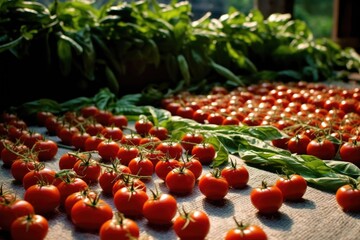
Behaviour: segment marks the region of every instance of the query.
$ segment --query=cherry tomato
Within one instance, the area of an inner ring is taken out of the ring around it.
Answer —
[[[98,179],[101,173],[101,167],[99,163],[89,154],[86,158],[82,158],[75,163],[73,169],[77,174],[82,179],[89,184],[91,183],[98,182]]]
[[[58,163],[59,167],[60,170],[67,169],[71,169],[73,168],[75,164],[79,159],[78,155],[72,152],[68,152],[61,155]],[[81,154],[80,157],[82,156]]]
[[[122,213],[116,212],[115,211],[114,217],[111,219],[103,223],[99,231],[99,234],[100,240],[115,240],[113,239],[122,240],[129,240],[138,239],[140,235],[140,230],[138,224],[133,220],[129,218],[126,218]]]
[[[30,214],[23,216],[19,217],[12,223],[11,228],[11,236],[13,240],[21,240],[25,239],[34,240],[41,240],[45,239],[48,233],[49,227],[48,220],[44,217],[42,215],[34,214]]]
[[[97,146],[105,139],[100,135],[93,135],[95,136],[90,136],[89,138],[85,140],[84,147],[85,151],[93,151],[97,150]]]
[[[40,140],[44,140],[44,139],[43,135],[37,132],[35,132],[28,130],[26,130],[22,132],[22,134],[19,139],[23,144],[30,148],[32,148],[36,142]]]
[[[312,155],[319,158],[323,160],[330,160],[335,158],[336,153],[334,144],[329,140],[325,138],[316,138],[318,139],[314,139],[308,144],[307,149],[306,151],[308,155]]]
[[[163,159],[158,162],[157,163],[155,167],[155,173],[161,180],[165,180],[166,177],[169,172],[173,169],[180,166],[180,162],[176,159],[172,158],[166,158],[164,159]]]
[[[71,219],[73,224],[78,228],[85,231],[99,231],[102,225],[113,217],[113,212],[111,207],[108,203],[101,199],[98,194],[94,197],[88,196],[88,197],[78,201],[73,206],[71,210]]]
[[[10,145],[6,145],[4,149],[1,152],[1,160],[2,160],[5,167],[11,167],[12,163],[17,159],[20,157],[29,156],[32,154],[29,154],[29,149],[26,145],[20,144],[12,144]]]
[[[219,168],[215,168],[214,170],[207,173],[201,176],[199,180],[198,185],[200,192],[208,199],[214,201],[218,201],[223,199],[227,194],[229,189],[229,185],[227,181],[221,174],[221,172]]]
[[[98,144],[97,149],[98,153],[101,157],[104,162],[110,162],[114,160],[117,156],[118,152],[120,148],[119,143],[114,140],[110,139],[106,139]]]
[[[89,134],[91,136],[97,136],[101,135],[102,130],[106,127],[105,126],[99,123],[95,122],[96,123],[91,123],[85,126],[85,132]]]
[[[112,190],[112,194],[115,195],[115,193],[119,190],[124,187],[128,187],[133,185],[134,187],[135,188],[144,191],[145,193],[147,188],[144,182],[140,179],[131,175],[129,175],[123,174],[120,179],[116,180],[113,186]]]
[[[88,184],[83,180],[81,178],[68,176],[66,177],[65,177],[63,181],[57,185],[57,187],[60,193],[60,205],[63,206],[64,206],[66,199],[70,194],[89,188]]]
[[[279,188],[282,192],[284,201],[300,201],[305,193],[307,189],[307,183],[305,179],[300,175],[296,174],[294,174],[287,176],[283,176],[276,180],[275,186]]]
[[[121,145],[116,155],[122,165],[128,166],[129,162],[134,158],[138,157],[138,156],[140,152],[138,148],[136,146],[132,145]]]
[[[158,150],[162,152],[167,156],[171,158],[178,159],[182,156],[183,150],[182,145],[178,142],[173,142],[169,141],[171,142],[162,142],[157,145],[156,150]]]
[[[339,153],[342,160],[345,161],[350,162],[354,164],[359,167],[360,167],[360,143],[356,140],[352,140],[354,141],[350,141],[346,142],[342,145],[341,145]]]
[[[209,218],[207,214],[201,210],[195,210],[188,212],[184,211],[176,217],[174,221],[173,226],[174,231],[178,237],[182,240],[205,239],[209,232],[210,228],[210,222]]]
[[[88,197],[95,198],[97,195],[97,193],[93,191],[89,188],[86,188],[86,189],[78,191],[73,193],[68,196],[67,197],[64,204],[65,211],[68,217],[71,219],[71,210],[75,203]]]
[[[255,208],[260,212],[258,213],[267,214],[273,214],[278,212],[283,203],[283,197],[282,193],[280,189],[274,185],[269,187],[265,181],[262,181],[262,186],[254,188],[252,190],[250,194],[250,198],[251,202]]]
[[[101,135],[103,135],[106,139],[110,139],[114,141],[120,141],[122,139],[123,135],[123,130],[122,132],[121,128],[114,126],[107,126],[101,131]]]
[[[38,157],[39,161],[47,161],[53,159],[56,155],[58,151],[58,146],[56,142],[52,140],[48,139],[44,139],[42,140],[38,140],[38,141],[34,143],[34,150],[38,153]]]
[[[72,139],[73,135],[80,132],[80,131],[77,127],[73,126],[64,126],[58,131],[57,135],[61,140],[63,144],[70,146],[72,146]]]
[[[145,137],[144,137],[140,140],[139,145],[149,150],[155,149],[162,141],[158,138],[154,136],[150,135],[149,135]]]
[[[188,169],[193,173],[196,180],[201,176],[203,169],[203,167],[201,163],[198,159],[199,158],[194,157],[190,157],[186,156],[181,163],[184,167]]]
[[[143,208],[143,215],[147,220],[150,224],[159,225],[172,225],[172,220],[175,216],[177,212],[177,202],[175,198],[171,194],[163,193],[159,192],[156,188],[155,191],[151,190],[152,196],[144,203]]]
[[[357,182],[351,182],[348,184],[346,184],[340,187],[336,192],[336,201],[343,211],[348,212],[359,212],[360,210],[360,187],[359,189],[360,184]]]
[[[71,142],[72,142],[72,146],[74,146],[76,150],[85,151],[85,142],[91,135],[89,133],[82,131],[81,131],[78,133],[73,134]]]
[[[12,222],[19,217],[30,214],[34,214],[35,212],[34,208],[33,207],[28,201],[14,198],[12,199],[6,199],[0,202],[0,227],[1,229],[6,231],[10,231]]]
[[[140,142],[142,138],[139,134],[129,133],[131,134],[125,134],[122,139],[121,142],[122,144],[131,145],[139,146],[140,144]]]
[[[110,119],[113,115],[112,112],[108,111],[109,110],[104,110],[100,109],[99,111],[94,117],[96,121],[104,126],[109,126],[110,124]]]
[[[126,116],[124,115],[112,115],[114,116],[110,117],[109,121],[109,125],[111,126],[115,126],[121,129],[122,131],[126,126],[127,128],[128,122],[128,120]]]
[[[160,126],[154,126],[149,130],[149,134],[154,136],[160,139],[161,140],[167,140],[165,139],[169,138],[169,134],[168,130],[164,127]]]
[[[131,171],[131,173],[135,174],[139,176],[146,177],[151,177],[153,173],[154,169],[153,163],[147,158],[144,158],[140,156],[140,157],[133,158],[129,163],[128,166]]]
[[[46,166],[40,163],[36,163],[38,164],[35,164],[35,168],[24,175],[22,183],[25,190],[29,188],[31,186],[36,184],[40,181],[51,184],[54,181],[56,172],[55,171],[55,170],[45,167]]]
[[[201,144],[196,144],[193,148],[191,154],[199,159],[199,161],[203,164],[211,164],[216,155],[215,147],[210,143],[199,143]]]
[[[121,164],[117,161],[113,161],[113,167],[111,168],[105,168],[101,173],[98,180],[100,186],[104,195],[112,195],[113,186],[117,180],[121,178],[123,174],[131,174],[131,170],[126,166]]]
[[[188,169],[184,166],[180,166],[171,170],[167,175],[165,179],[165,183],[170,192],[180,195],[186,195],[191,193],[192,192],[195,185],[195,177],[193,173]]]
[[[25,200],[32,204],[34,208],[36,213],[41,214],[45,214],[49,213],[54,212],[56,208],[60,205],[60,193],[57,187],[51,184],[47,184],[43,183],[40,182],[40,183],[33,185],[26,189],[25,193],[24,194],[24,200]]]
[[[14,178],[14,180],[19,182],[22,183],[23,179],[24,176],[30,171],[35,169],[35,160],[30,158],[20,158],[16,160],[15,160],[11,166],[10,171],[11,169],[11,173]]]
[[[181,144],[185,151],[187,151],[190,155],[194,146],[197,144],[202,143],[204,140],[204,138],[202,134],[194,132],[184,134],[181,138]]]
[[[117,210],[125,215],[125,216],[130,217],[139,217],[143,215],[143,207],[144,203],[148,200],[148,195],[142,190],[134,187],[133,183],[131,186],[121,188],[121,189],[117,191],[114,195],[114,204]]]
[[[150,130],[154,125],[146,116],[142,115],[141,115],[139,119],[136,122],[135,120],[135,125],[134,125],[136,132],[142,136],[148,135]]]
[[[298,134],[289,139],[289,140],[287,144],[287,147],[290,152],[298,154],[306,154],[307,152],[307,147],[311,140],[307,135],[303,134]]]
[[[252,224],[244,224],[240,222],[241,223],[239,223],[234,216],[234,219],[236,223],[236,227],[229,230],[226,233],[224,240],[268,240],[267,235],[263,229],[260,226]]]
[[[240,189],[245,188],[247,184],[249,179],[249,173],[247,169],[244,165],[238,165],[238,164],[235,160],[231,159],[230,160],[230,165],[226,166],[221,170],[221,174],[227,181],[229,185],[229,187],[236,189]]]
[[[93,105],[89,105],[91,106],[85,106],[80,109],[80,111],[81,115],[85,117],[86,118],[93,117],[99,113],[99,109],[95,106]]]

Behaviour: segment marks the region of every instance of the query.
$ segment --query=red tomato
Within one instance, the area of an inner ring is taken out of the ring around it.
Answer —
[[[53,159],[56,155],[58,151],[58,146],[56,142],[52,140],[48,139],[42,139],[44,140],[39,140],[36,142],[35,143],[33,148],[37,153],[39,161],[47,161]]]
[[[121,178],[122,174],[131,174],[131,171],[127,166],[119,164],[119,162],[114,161],[115,164],[114,164],[112,168],[105,168],[101,173],[99,177],[98,181],[103,193],[106,195],[112,195],[112,192],[113,186],[118,179]]]
[[[119,160],[122,165],[128,166],[129,162],[134,158],[138,157],[138,156],[140,152],[138,148],[138,147],[131,145],[121,145],[119,148],[119,149],[116,156]]]
[[[261,187],[259,187],[253,188],[250,194],[250,198],[251,202],[255,208],[260,212],[258,213],[267,214],[273,214],[278,212],[283,203],[283,197],[282,193],[280,189],[274,185],[272,186],[268,186],[266,182],[264,180]]]
[[[92,191],[88,188],[84,189],[77,192],[71,193],[65,200],[64,205],[65,211],[68,217],[71,219],[71,210],[74,205],[79,201],[84,199],[88,197],[95,198],[97,195],[97,193],[93,191]]]
[[[182,156],[183,152],[183,149],[180,143],[178,142],[174,142],[170,141],[172,142],[162,142],[157,145],[156,150],[158,150],[162,152],[167,156],[171,158],[178,159]]]
[[[154,125],[153,124],[146,116],[142,115],[135,123],[134,127],[135,127],[136,132],[142,136],[148,135],[150,130]]]
[[[15,180],[21,183],[22,183],[23,177],[30,171],[35,169],[35,163],[36,161],[30,158],[31,159],[25,158],[19,158],[12,163],[11,168],[11,173]]]
[[[122,132],[121,128],[114,126],[106,126],[101,132],[100,134],[104,136],[105,138],[110,139],[114,141],[120,141],[122,139],[123,135],[123,130]]]
[[[73,135],[79,133],[80,131],[77,127],[73,126],[64,126],[58,131],[57,135],[61,140],[63,144],[70,146],[72,146],[72,139]]]
[[[192,119],[199,123],[205,123],[205,122],[209,116],[210,114],[210,113],[202,109],[199,109],[195,111],[192,118],[194,118]]]
[[[36,117],[37,119],[37,123],[41,126],[45,126],[46,119],[49,117],[54,117],[54,114],[50,112],[46,111],[40,111],[38,113],[37,111]]]
[[[6,145],[4,149],[1,152],[1,160],[2,160],[5,167],[11,167],[12,163],[17,159],[20,157],[27,156],[31,156],[29,153],[30,150],[29,149],[26,145],[20,144],[16,144],[12,145]]]
[[[210,143],[199,143],[201,144],[196,144],[193,148],[191,154],[199,159],[199,161],[203,164],[211,164],[216,155],[216,152],[214,146]]]
[[[81,131],[82,132],[76,133],[72,136],[72,141],[71,139],[72,145],[73,146],[74,146],[76,150],[85,151],[85,142],[91,135],[89,133]]]
[[[138,239],[140,235],[140,230],[138,224],[133,220],[129,218],[124,218],[126,217],[122,214],[116,211],[113,218],[104,222],[99,231],[99,236],[101,240],[115,240],[113,239],[122,240],[127,240]]]
[[[195,157],[188,157],[184,158],[182,163],[180,164],[184,165],[184,167],[188,169],[193,173],[196,180],[201,176],[203,169],[203,167],[200,161]]]
[[[142,177],[151,177],[154,171],[154,167],[152,162],[147,158],[142,158],[141,156],[139,157],[134,158],[129,162],[128,166],[131,171],[132,174],[135,174]]]
[[[40,164],[36,164],[34,170],[29,171],[29,172],[24,175],[22,183],[25,190],[29,188],[31,186],[36,184],[40,181],[50,184],[54,181],[56,172],[55,171],[55,170],[45,167],[45,165]]]
[[[85,151],[93,151],[97,150],[97,146],[105,139],[103,137],[99,135],[94,135],[96,136],[91,136],[87,139],[85,140],[84,147]]]
[[[140,135],[132,133],[128,134],[125,134],[122,139],[121,142],[122,144],[131,145],[139,146],[140,144],[140,142],[142,138]]]
[[[282,192],[284,201],[300,201],[305,193],[307,189],[307,183],[305,179],[300,175],[296,174],[291,174],[293,175],[281,177],[276,181],[275,186],[279,188]]]
[[[224,240],[268,240],[267,235],[261,227],[257,225],[252,224],[248,224],[244,225],[243,223],[238,223],[234,216],[234,219],[237,226],[227,231]]]
[[[145,148],[149,150],[155,149],[161,142],[162,141],[158,138],[154,136],[149,135],[147,136],[142,138],[139,143],[140,146]]]
[[[349,141],[344,143],[340,148],[340,151],[339,151],[341,159],[344,161],[350,162],[354,164],[360,168],[360,145],[359,141],[355,140],[351,141]]]
[[[159,138],[160,140],[164,140],[168,138],[169,138],[169,134],[168,130],[164,127],[160,126],[154,126],[149,130],[149,134]]]
[[[79,160],[79,158],[76,153],[71,152],[67,152],[62,155],[61,156],[58,163],[59,164],[59,168],[60,170],[65,169],[72,169],[77,161]],[[80,157],[82,156],[81,154]]]
[[[307,149],[307,153],[308,155],[312,155],[319,158],[323,160],[330,160],[335,158],[336,153],[334,144],[329,140],[325,138],[316,138],[318,139],[314,139],[308,144]]]
[[[180,195],[186,195],[191,193],[192,192],[195,185],[195,177],[193,173],[188,169],[183,166],[177,168],[175,168],[170,171],[167,175],[165,179],[165,183],[170,192]]]
[[[150,224],[159,225],[172,225],[172,220],[175,216],[177,212],[177,202],[175,198],[170,194],[160,192],[156,189],[155,191],[150,190],[153,195],[144,203],[143,208],[143,215],[147,220]]]
[[[175,115],[181,116],[181,117],[185,118],[192,119],[194,113],[194,109],[192,107],[188,106],[180,106],[176,111]]]
[[[86,133],[90,134],[91,136],[95,136],[100,135],[101,131],[105,128],[104,125],[94,122],[96,123],[91,123],[85,126],[85,129]]]
[[[11,236],[13,240],[21,240],[25,239],[34,240],[41,240],[45,239],[48,233],[49,227],[48,220],[44,217],[40,215],[34,214],[30,214],[23,216],[19,217],[12,223],[11,228]]]
[[[133,185],[134,187],[135,188],[144,191],[145,193],[147,188],[144,182],[140,179],[129,175],[122,175],[120,179],[116,180],[116,181],[113,186],[112,190],[112,194],[115,195],[115,193],[119,190],[124,187],[128,187]]]
[[[180,239],[184,240],[201,239],[205,239],[209,232],[210,228],[210,221],[208,215],[204,212],[200,210],[194,210],[189,212],[185,212],[185,209],[182,214],[175,218],[173,225],[173,228],[176,234]]]
[[[208,199],[214,201],[218,201],[224,199],[224,198],[227,194],[229,189],[229,185],[227,181],[223,176],[222,178],[221,172],[219,168],[215,168],[214,170],[205,174],[200,177],[198,184],[199,189],[202,194]]]
[[[245,188],[247,184],[249,179],[249,173],[247,169],[244,165],[238,165],[236,161],[237,160],[230,159],[230,165],[229,165],[225,167],[221,170],[221,174],[227,181],[229,185],[229,187],[236,189],[240,189]]]
[[[118,152],[120,148],[119,143],[111,139],[106,139],[98,144],[97,149],[98,153],[104,162],[110,162],[114,160],[117,156]]]
[[[99,110],[96,106],[92,105],[90,106],[85,106],[80,109],[80,111],[81,115],[85,117],[85,118],[92,117],[93,117],[99,113]]]
[[[125,215],[125,216],[130,217],[139,217],[143,215],[143,207],[144,203],[148,200],[148,195],[142,190],[137,188],[132,185],[130,186],[121,188],[120,190],[116,191],[116,192],[113,199],[114,199],[114,204],[117,210]]]
[[[151,149],[151,150],[145,153],[145,157],[149,159],[153,164],[154,168],[154,172],[155,170],[156,164],[160,161],[164,159],[166,158],[164,157],[166,157],[164,153],[160,151],[155,149]]]
[[[221,114],[217,112],[212,112],[212,114],[211,112],[207,118],[208,123],[211,124],[222,125],[222,124],[225,119],[225,117]]]
[[[2,201],[0,203],[0,227],[1,229],[6,231],[10,231],[12,222],[19,217],[30,214],[34,214],[36,212],[35,211],[32,205],[27,201],[14,198],[13,199]]]
[[[43,135],[37,132],[35,132],[28,130],[24,130],[26,131],[22,131],[22,134],[19,139],[23,144],[30,148],[32,148],[36,142],[40,140],[44,140],[44,139]]]
[[[128,120],[126,116],[124,115],[112,115],[114,116],[110,117],[109,121],[109,125],[111,126],[115,126],[121,129],[122,131],[126,126],[127,128],[128,122]]]
[[[165,158],[157,162],[157,163],[155,167],[155,173],[160,179],[165,180],[166,177],[169,172],[173,169],[180,166],[180,162],[176,159],[172,158]]]
[[[87,158],[83,158],[75,163],[73,169],[77,174],[78,176],[84,180],[87,184],[98,182],[98,179],[101,173],[101,165],[94,159],[93,159],[90,154]]]
[[[110,124],[110,119],[113,115],[112,112],[106,110],[102,110],[100,109],[99,111],[94,117],[96,121],[104,126],[109,126]]]
[[[287,147],[290,152],[298,154],[306,154],[307,152],[307,147],[311,140],[307,135],[303,134],[298,134],[289,139],[289,140],[287,144]]]
[[[354,182],[354,183],[350,182],[350,183],[340,187],[336,192],[336,201],[343,211],[348,212],[359,212],[360,210],[360,194],[359,183]]]
[[[60,193],[60,205],[63,206],[64,206],[66,199],[69,195],[75,192],[78,192],[85,189],[89,188],[88,184],[83,180],[81,178],[68,176],[64,178],[64,181],[63,181],[57,185],[57,187]]]
[[[73,224],[78,228],[85,231],[99,231],[102,225],[113,217],[113,212],[111,206],[103,200],[96,195],[95,197],[88,196],[87,198],[82,199],[75,203],[71,209],[71,219]]]
[[[238,125],[240,124],[240,120],[233,116],[227,116],[223,121],[221,124],[222,125]]]
[[[194,132],[190,132],[192,133],[187,133],[181,137],[181,144],[184,149],[185,149],[190,155],[192,150],[195,145],[203,142],[204,138],[202,134]]]
[[[36,213],[41,214],[45,214],[53,212],[60,204],[60,193],[57,187],[51,184],[46,184],[40,183],[31,186],[27,189],[26,190],[24,194],[24,200],[25,200],[32,204],[34,208]]]

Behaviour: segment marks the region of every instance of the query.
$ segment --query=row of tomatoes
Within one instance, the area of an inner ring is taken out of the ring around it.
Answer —
[[[266,82],[246,87],[240,87],[230,91],[222,87],[215,87],[209,95],[195,95],[185,92],[163,99],[162,106],[173,114],[194,120],[201,123],[224,125],[245,125],[252,126],[271,125],[283,131],[289,136],[282,139],[274,140],[273,144],[278,147],[289,150],[293,153],[313,155],[321,159],[331,160],[336,158],[353,163],[360,167],[360,88],[345,89],[334,85],[327,85],[320,83],[299,82],[295,83],[270,83]]]
[[[120,213],[126,213],[125,216],[131,217],[138,214],[145,216],[151,222],[157,224],[172,221],[176,213],[176,208],[172,207],[173,211],[159,211],[159,209],[152,210],[146,215],[145,204],[148,200],[153,202],[161,199],[163,195],[172,197],[172,194],[161,194],[156,192],[156,190],[151,190],[153,196],[149,198],[146,192],[146,185],[142,184],[143,187],[137,187],[136,183],[142,182],[141,179],[149,179],[154,172],[161,179],[165,181],[170,193],[179,194],[190,194],[195,184],[195,180],[199,178],[198,185],[201,192],[208,198],[216,201],[223,199],[226,195],[229,187],[240,188],[245,187],[248,179],[247,171],[243,166],[240,168],[231,161],[231,166],[226,167],[221,171],[214,169],[214,171],[204,174],[200,179],[202,164],[208,164],[214,156],[215,152],[211,145],[204,143],[202,136],[194,135],[194,133],[188,135],[184,135],[184,139],[179,143],[171,141],[166,141],[166,138],[155,142],[147,140],[141,144],[141,140],[154,137],[154,135],[149,136],[150,129],[160,130],[150,124],[153,124],[146,119],[140,119],[135,124],[135,133],[129,134],[130,142],[127,142],[128,139],[124,133],[122,137],[117,144],[114,151],[113,137],[109,136],[102,139],[94,149],[94,145],[90,144],[93,148],[89,149],[83,148],[87,152],[66,154],[59,159],[59,168],[63,170],[72,170],[71,172],[67,171],[49,174],[55,178],[51,179],[45,179],[47,183],[52,182],[59,191],[62,185],[67,186],[71,182],[83,182],[87,183],[72,193],[83,196],[84,200],[80,208],[91,205],[93,209],[99,205],[104,205],[103,201],[99,204],[101,199],[96,193],[90,194],[86,190],[91,182],[98,182],[104,193],[113,194],[114,199],[114,203]],[[256,196],[260,196],[262,191],[255,191],[251,195],[251,200],[254,205],[260,212],[269,213],[276,212],[280,207],[284,199],[288,198],[284,192],[296,189],[300,191],[295,198],[301,198],[304,193],[304,187],[289,187],[281,188],[280,185],[275,190],[275,198],[267,195],[266,199],[275,199],[274,201],[258,201]],[[93,229],[88,221],[94,213],[91,214],[84,210],[81,214],[69,218],[81,228],[89,229]],[[151,168],[141,167],[130,168],[130,162],[135,158],[134,164],[142,162],[154,153],[161,154],[159,155],[154,154],[159,158],[154,158],[151,167],[152,171],[147,173],[139,170]],[[40,172],[46,167],[41,166],[37,172],[34,166],[34,171],[30,171],[24,175],[22,180],[24,187],[30,188],[31,187],[43,189],[46,188],[40,184],[36,184],[37,181],[31,183],[27,183],[25,176]],[[120,147],[124,147],[127,149],[134,148],[145,154],[138,154],[129,161],[124,159],[127,154],[119,155]],[[180,156],[178,153],[179,145],[183,152],[185,148],[198,158],[182,158],[180,162]],[[123,204],[136,195],[143,196],[138,204],[144,207],[140,207],[136,203],[132,204]],[[40,209],[44,206],[52,206],[54,205],[41,203],[37,205],[35,204],[39,202],[37,197],[33,197],[37,200],[30,201],[36,206],[35,209]],[[66,194],[60,194],[61,198],[60,205],[63,206],[70,195],[68,191]],[[180,216],[183,222],[194,213],[184,211]],[[120,214],[116,214],[116,224],[119,225],[124,219]],[[166,220],[162,219],[158,219],[159,212],[163,212],[167,214]],[[95,151],[100,157],[100,161],[94,159],[91,151]],[[81,117],[75,120],[67,121],[67,123],[71,122],[82,123]],[[189,227],[184,234],[198,232],[200,231],[194,231]],[[134,142],[134,136],[140,136],[140,142]],[[12,168],[17,159],[13,159],[13,163],[10,159],[10,167]],[[39,174],[38,177],[31,179],[43,179],[45,175]],[[95,172],[90,171],[92,164],[93,162],[96,170]],[[70,205],[70,210],[65,211],[70,215],[74,206]],[[132,183],[123,189],[123,182]],[[207,234],[209,228],[200,228],[205,230],[201,234]],[[205,151],[195,152],[196,147],[202,150],[205,146]],[[238,228],[244,230],[245,228],[242,224],[238,224]],[[198,166],[197,171],[189,169],[194,166]],[[286,179],[287,182],[296,182],[298,181]],[[302,180],[302,185],[306,187],[306,182]],[[124,206],[134,206],[128,210]],[[346,210],[351,210],[352,207],[346,206]],[[59,130],[53,133],[59,133],[65,131]],[[187,167],[182,162],[186,163],[191,162]],[[262,188],[268,188],[265,182]],[[101,146],[108,150],[101,151]],[[81,181],[73,176],[80,176]],[[279,188],[284,190],[279,195]],[[72,129],[71,124],[65,128]],[[167,130],[160,129],[162,134]],[[118,166],[116,159],[121,160]],[[173,225],[175,231],[176,225],[174,220]],[[5,151],[9,149],[5,147],[1,152]],[[225,177],[229,175],[234,174],[235,171],[235,176]],[[2,159],[7,157],[2,153]],[[43,197],[40,199],[49,199],[49,197]],[[39,196],[38,192],[32,196]],[[174,179],[173,181],[167,180],[167,178]],[[100,135],[106,135],[105,131]],[[116,155],[108,154],[116,152]],[[100,227],[94,223],[97,229]],[[160,135],[155,138],[161,139]],[[157,219],[152,219],[155,215]],[[99,137],[98,132],[95,136]],[[94,123],[89,125],[98,125]],[[67,142],[62,140],[63,144]],[[98,171],[99,168],[104,171]],[[71,174],[74,171],[76,175]],[[55,179],[59,180],[57,184]],[[37,210],[36,212],[41,212],[41,210]],[[206,159],[201,157],[207,156]],[[102,131],[107,128],[105,126]],[[20,135],[17,139],[21,139]],[[193,140],[194,136],[197,140]],[[128,168],[132,170],[124,170]],[[124,192],[120,192],[121,188]],[[204,215],[198,213],[196,215]],[[40,116],[44,113],[39,113]],[[22,129],[23,134],[25,129]],[[47,152],[43,150],[40,152]],[[171,204],[173,206],[178,204]],[[74,134],[71,139],[76,135]],[[211,156],[208,155],[209,151]],[[32,169],[27,167],[28,170]],[[105,216],[109,217],[109,214]],[[91,134],[88,139],[92,136]],[[163,198],[168,199],[168,197]]]

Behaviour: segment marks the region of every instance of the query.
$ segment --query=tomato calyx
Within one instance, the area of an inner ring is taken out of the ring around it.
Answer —
[[[234,215],[233,218],[236,225],[236,228],[240,230],[243,237],[245,235],[244,231],[251,225],[247,224],[244,224],[241,220],[241,222],[238,221]]]
[[[15,202],[17,200],[16,196],[13,192],[7,191],[6,192],[3,188],[3,184],[1,184],[0,187],[0,205],[8,206]]]
[[[213,176],[216,178],[220,178],[222,175],[221,174],[221,170],[219,168],[215,168],[211,171],[210,172],[212,175]]]
[[[86,192],[86,199],[89,200],[84,202],[84,203],[89,206],[95,208],[99,206],[100,196],[100,194],[96,192],[93,193],[95,193],[94,195],[88,194],[90,192]]]
[[[349,178],[349,182],[348,184],[351,188],[351,190],[360,190],[360,181],[358,181],[352,178]]]
[[[191,221],[195,221],[191,218],[191,212],[185,210],[184,206],[183,205],[182,208],[178,210],[180,216],[185,219],[185,223],[182,228],[183,231],[188,225],[189,225]]]

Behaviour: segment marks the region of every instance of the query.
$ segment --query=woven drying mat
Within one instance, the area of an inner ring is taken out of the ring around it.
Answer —
[[[259,215],[250,202],[250,193],[252,188],[259,186],[264,179],[272,185],[278,177],[278,175],[262,170],[247,166],[250,176],[248,185],[245,189],[237,190],[230,189],[222,204],[214,204],[206,200],[199,190],[196,183],[193,193],[188,196],[175,196],[179,206],[183,206],[186,210],[199,209],[203,210],[209,215],[211,224],[210,231],[206,240],[218,240],[223,239],[227,231],[236,226],[233,217],[244,223],[256,224],[262,227],[267,234],[269,240],[297,240],[301,239],[312,240],[356,240],[360,239],[360,213],[344,213],[337,204],[334,193],[325,192],[309,187],[305,193],[303,201],[291,203],[285,202],[280,209],[278,215],[270,216]],[[81,232],[75,228],[64,212],[58,210],[50,216],[46,216],[49,222],[49,230],[46,240],[60,239],[65,240],[99,239],[98,233]],[[146,219],[135,219],[141,231],[140,239],[162,239],[171,240],[177,238],[171,227],[165,228],[156,228],[148,225]],[[2,166],[0,170],[0,181],[5,189],[10,189],[16,193],[19,198],[23,198],[24,192],[22,185],[15,183],[9,169]],[[60,148],[55,158],[45,163],[47,167],[58,170],[58,160],[61,155],[72,150]],[[154,173],[153,180],[146,183],[148,189],[154,189],[154,183],[158,184],[160,191],[164,192],[168,191],[163,181],[157,178]],[[100,196],[111,205],[116,212],[112,197]],[[0,231],[0,240],[9,239],[8,235]],[[89,187],[94,190],[101,190],[98,184]],[[203,173],[209,172],[209,168],[205,167]],[[41,129],[35,129],[41,133]],[[53,140],[59,140],[56,136]]]

